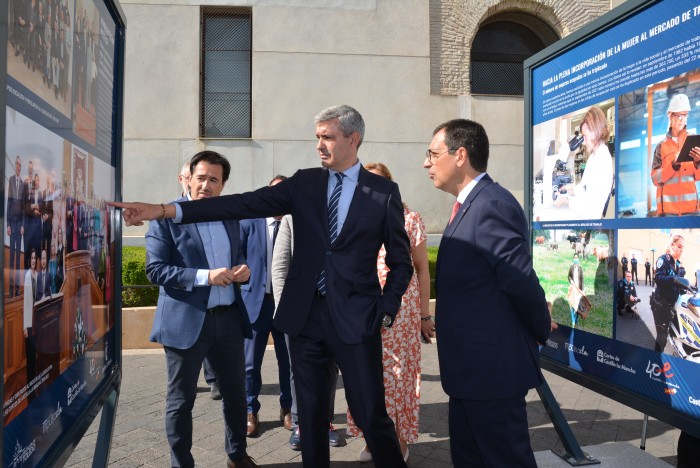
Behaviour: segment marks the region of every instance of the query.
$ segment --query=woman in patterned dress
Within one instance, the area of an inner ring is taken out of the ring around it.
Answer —
[[[425,227],[419,214],[404,206],[405,227],[409,238],[412,258],[414,266],[414,273],[403,297],[401,307],[391,328],[382,328],[383,360],[386,410],[394,422],[404,459],[408,459],[408,444],[415,443],[418,435],[418,424],[420,389],[421,333],[429,344],[434,334],[434,322],[429,314],[430,282]],[[377,262],[379,279],[383,288],[389,270],[385,263],[385,249],[382,245]],[[365,164],[365,169],[392,181],[391,173],[385,165],[380,163]],[[358,436],[362,434],[348,410],[348,422],[347,433],[351,436]],[[367,446],[360,453],[360,462],[367,462],[373,460]]]

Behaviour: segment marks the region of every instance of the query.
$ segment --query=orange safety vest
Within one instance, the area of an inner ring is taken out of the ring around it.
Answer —
[[[658,144],[655,150],[651,176],[652,182],[657,188],[656,198],[658,215],[681,215],[696,212],[700,209],[695,181],[700,179],[700,169],[691,161],[680,163],[680,167],[677,171],[673,169],[672,165],[675,161],[687,137],[687,130],[684,128],[679,135],[676,142],[672,139],[670,129],[663,141]]]

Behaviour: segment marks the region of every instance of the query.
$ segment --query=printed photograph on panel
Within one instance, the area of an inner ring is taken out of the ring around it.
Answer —
[[[533,221],[587,220],[592,219],[614,218],[615,206],[614,191],[615,101],[611,99],[556,118],[535,126],[533,133],[533,164],[534,179]]]
[[[698,279],[700,272],[700,229],[669,230],[665,229],[618,230],[618,251],[621,255],[618,270],[619,280],[616,286],[615,298],[616,318],[616,339],[628,343],[662,352],[695,362],[700,362],[700,297],[697,293]]]
[[[92,0],[76,0],[76,16],[74,40],[74,62],[73,75],[74,85],[72,102],[74,129],[75,133],[86,141],[94,145],[96,141],[97,70],[99,50],[99,43],[100,23],[99,12]]]
[[[8,126],[5,165],[5,204],[6,208],[4,284],[5,380],[4,414],[6,425],[45,392],[61,373],[89,351],[101,357],[106,355],[103,337],[114,324],[114,315],[108,306],[113,302],[110,284],[113,280],[113,235],[105,202],[112,197],[115,189],[113,167],[35,123],[17,111],[7,107],[6,116]],[[90,367],[90,374],[97,382],[103,365]]]
[[[613,289],[615,261],[612,256],[614,239],[612,230],[581,230],[562,229],[558,230],[534,230],[535,242],[533,249],[533,264],[548,301],[552,303],[552,317],[557,323],[579,329],[605,337],[612,337]]]
[[[5,252],[5,266],[4,327],[6,348],[5,361],[5,423],[12,419],[37,397],[59,375],[61,350],[60,323],[63,295],[61,291],[65,275],[59,202],[62,188],[60,184],[65,143],[63,139],[33,122],[15,110],[6,108],[7,132],[6,136],[5,187],[7,216],[4,240]]]
[[[8,14],[7,73],[50,105],[66,116],[70,116],[70,98],[72,91],[72,79],[71,75],[73,52],[73,33],[75,0],[8,0]]]
[[[618,200],[618,218],[633,218],[696,215],[700,214],[700,202],[698,196],[698,182],[700,178],[700,138],[697,134],[700,126],[700,69],[696,69],[672,78],[641,88],[620,96],[618,101],[619,133]]]

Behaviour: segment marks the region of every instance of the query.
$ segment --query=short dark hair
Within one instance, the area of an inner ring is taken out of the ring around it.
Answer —
[[[488,137],[482,125],[474,121],[465,119],[454,119],[438,125],[433,133],[433,137],[444,128],[445,134],[445,142],[451,154],[459,148],[464,147],[468,154],[471,166],[474,170],[481,172],[486,172],[487,168],[489,153],[489,144]]]
[[[203,150],[194,155],[190,161],[190,173],[194,174],[195,168],[199,162],[204,161],[210,164],[223,166],[223,184],[227,181],[230,175],[231,170],[231,166],[228,160],[224,156],[217,152],[209,150]]]
[[[283,181],[287,179],[287,176],[286,176],[279,174],[278,174],[271,179],[268,185],[271,185],[273,182],[278,181]]]

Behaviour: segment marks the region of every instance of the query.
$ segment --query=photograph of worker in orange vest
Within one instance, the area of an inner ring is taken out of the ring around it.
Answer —
[[[661,216],[675,216],[691,214],[697,214],[700,209],[696,181],[700,179],[700,147],[692,147],[689,153],[690,159],[682,162],[679,158],[686,139],[689,134],[687,126],[691,105],[687,95],[679,93],[672,96],[669,102],[667,113],[669,124],[668,132],[663,140],[655,147],[651,173],[652,182],[656,187],[656,215]]]

